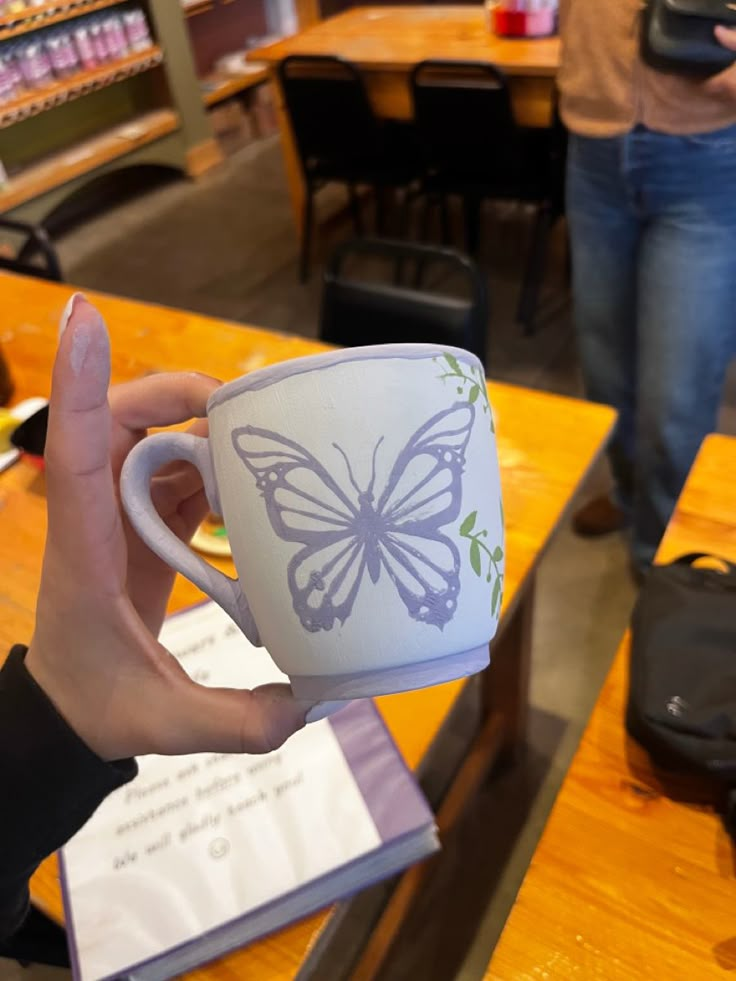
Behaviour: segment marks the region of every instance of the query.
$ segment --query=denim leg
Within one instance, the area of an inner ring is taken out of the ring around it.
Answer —
[[[625,138],[593,139],[573,135],[570,140],[567,181],[567,211],[571,240],[573,268],[574,318],[587,395],[592,400],[612,405],[618,411],[618,419],[609,450],[619,503],[628,511],[632,507],[635,442],[637,329],[636,325],[638,252],[641,226],[636,205],[625,174]]]
[[[651,160],[649,188],[644,195],[651,216],[641,240],[638,293],[638,403],[636,445],[636,487],[633,548],[635,561],[643,566],[651,562],[703,437],[715,429],[726,369],[736,334],[736,130],[727,144],[719,135],[676,140],[660,136],[658,151]]]

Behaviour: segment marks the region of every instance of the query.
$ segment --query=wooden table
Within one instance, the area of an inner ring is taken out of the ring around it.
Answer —
[[[369,7],[357,8],[316,24],[284,40],[249,53],[249,58],[275,66],[284,58],[292,54],[336,55],[356,64],[363,73],[369,98],[378,117],[407,120],[413,117],[409,76],[413,67],[424,59],[447,59],[491,62],[507,73],[516,117],[520,124],[528,126],[548,126],[552,118],[554,82],[560,59],[559,38],[525,40],[497,38],[488,30],[484,7],[470,6]],[[277,93],[277,110],[295,223],[301,233],[303,219],[304,185],[300,165],[275,71],[273,76]]]
[[[494,645],[492,669],[484,673],[486,708],[484,725],[437,816],[442,829],[447,829],[500,751],[512,752],[524,740],[534,579],[538,563],[573,494],[601,450],[614,419],[608,408],[492,382],[488,387],[496,413],[506,520],[506,578],[501,621]],[[323,349],[317,342],[230,324],[183,311],[94,295],[111,329],[113,381],[123,381],[155,370],[197,369],[228,379],[261,366]],[[30,463],[23,461],[0,476],[0,503],[4,530],[0,540],[0,564],[3,574],[0,590],[0,651],[31,636],[46,520],[43,478]],[[57,321],[71,289],[0,273],[0,292],[4,312],[1,342],[17,384],[17,398],[48,394],[50,371],[57,335]],[[196,978],[269,981],[293,977],[330,915],[322,912],[191,975]],[[417,769],[465,684],[459,681],[429,689],[378,699],[378,704],[409,765]],[[422,875],[414,869],[402,882],[366,953],[362,977],[370,977],[383,959],[402,914],[417,890]],[[31,885],[34,901],[54,918],[63,915],[53,859],[42,866]],[[170,609],[177,609],[202,598],[196,587],[178,577]],[[222,561],[219,567],[232,574],[232,566]]]
[[[688,780],[666,780],[654,773],[645,753],[625,734],[623,718],[628,679],[629,637],[622,643],[488,969],[486,981],[597,979],[624,981],[641,978],[686,981],[732,976],[736,966],[736,868],[734,848],[717,815],[704,803],[685,802],[698,793]],[[736,561],[736,439],[711,435],[703,445],[659,551],[659,559],[666,562],[688,551],[706,551]]]

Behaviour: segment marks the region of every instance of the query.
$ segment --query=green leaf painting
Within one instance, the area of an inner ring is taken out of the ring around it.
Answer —
[[[445,383],[449,378],[454,382],[457,394],[466,396],[470,404],[479,402],[482,407],[483,413],[488,416],[491,432],[495,432],[493,415],[488,396],[485,376],[479,364],[460,362],[457,357],[445,351],[442,356],[434,359],[443,372],[438,376]]]
[[[491,606],[491,613],[495,616],[500,605],[500,601],[502,588],[502,581],[503,577],[502,575],[498,575],[495,580],[492,593]]]
[[[476,575],[481,576],[481,552],[479,544],[477,540],[473,539],[470,545],[470,560],[471,566],[476,574]]]
[[[466,537],[473,528],[477,517],[477,511],[473,511],[463,521],[460,528],[460,536]]]
[[[486,582],[492,584],[491,599],[491,612],[495,617],[500,611],[503,589],[503,581],[504,575],[503,568],[504,550],[499,544],[490,549],[485,541],[488,534],[486,529],[476,530],[477,511],[473,511],[464,518],[460,527],[460,536],[469,541],[469,559],[471,567],[479,578],[485,575]],[[484,572],[484,555],[486,563],[486,568]]]

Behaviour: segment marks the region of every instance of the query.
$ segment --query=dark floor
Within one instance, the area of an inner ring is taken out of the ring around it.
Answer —
[[[528,753],[520,765],[487,783],[445,849],[447,861],[427,889],[383,976],[391,981],[481,978],[626,622],[634,596],[624,540],[617,537],[594,541],[578,540],[564,524],[541,565],[536,604],[533,647],[532,702]],[[310,336],[316,334],[320,291],[318,262],[307,286],[297,284],[296,244],[278,143],[270,140],[239,152],[197,185],[178,181],[120,207],[66,236],[60,246],[67,280],[76,284]],[[510,206],[487,213],[481,261],[489,276],[493,310],[490,324],[488,369],[491,377],[571,395],[581,394],[565,277],[561,231],[548,272],[536,336],[524,338],[513,317],[530,223],[524,209]],[[736,433],[736,378],[731,379],[723,414],[723,429]],[[322,255],[347,231],[339,218],[332,221],[319,250]],[[0,981],[21,978],[21,969],[0,960]],[[607,485],[605,467],[599,467],[584,492]],[[61,975],[36,969],[22,972],[26,981]],[[323,211],[333,210],[340,193],[325,192]],[[341,976],[336,963],[321,976],[330,981]],[[357,936],[357,924],[348,922],[343,939]],[[461,741],[460,728],[451,735],[448,751]]]

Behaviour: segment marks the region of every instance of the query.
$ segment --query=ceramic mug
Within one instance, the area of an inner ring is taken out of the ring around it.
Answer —
[[[503,523],[493,419],[481,362],[464,350],[431,345],[395,344],[343,350],[292,360],[250,373],[214,391],[207,406],[209,439],[183,433],[161,433],[143,439],[128,456],[121,477],[122,501],[133,526],[152,550],[221,605],[253,644],[265,645],[277,666],[289,677],[295,696],[314,701],[341,700],[418,688],[475,673],[486,666],[500,608],[503,576]],[[211,510],[223,515],[239,579],[233,579],[216,570],[173,535],[155,511],[150,494],[151,479],[158,469],[174,460],[187,460],[200,470]]]

